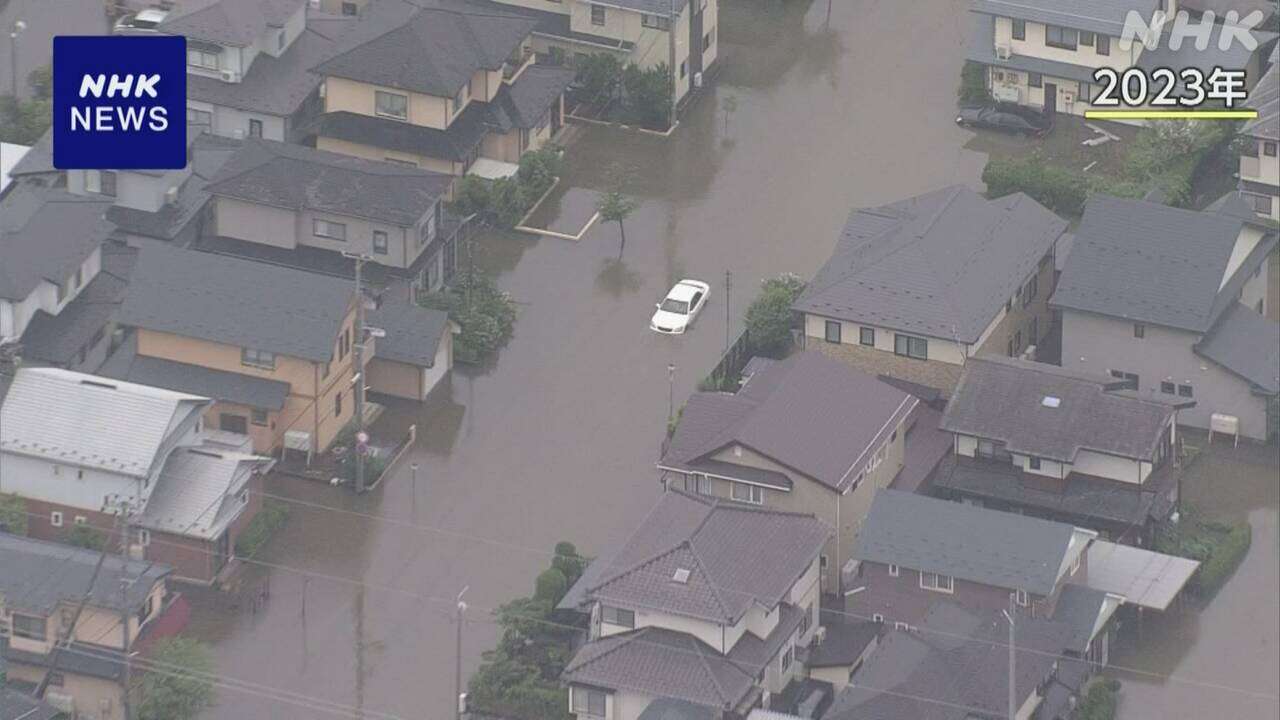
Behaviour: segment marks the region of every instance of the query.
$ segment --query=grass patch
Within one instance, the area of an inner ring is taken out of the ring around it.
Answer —
[[[239,535],[235,543],[235,551],[237,556],[248,559],[253,557],[264,547],[274,534],[284,526],[288,519],[289,511],[287,507],[283,502],[272,500],[266,500],[262,508]]]

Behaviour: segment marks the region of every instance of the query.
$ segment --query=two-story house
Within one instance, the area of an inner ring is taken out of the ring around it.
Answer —
[[[950,393],[967,358],[978,355],[1020,356],[1038,346],[1051,329],[1051,314],[1045,302],[1054,290],[1056,245],[1068,223],[1022,193],[990,200],[963,186],[954,186],[883,206],[852,211],[832,254],[792,307],[804,316],[804,345],[839,358],[869,373],[894,377]]]
[[[1280,222],[1280,110],[1280,44],[1275,44],[1269,59],[1270,67],[1256,85],[1247,102],[1248,107],[1257,110],[1258,116],[1242,125],[1240,132],[1244,139],[1241,149],[1239,172],[1241,193],[1260,217]]]
[[[230,557],[235,538],[261,506],[261,497],[250,492],[274,463],[268,458],[250,455],[219,443],[216,435],[205,431],[202,417],[213,402],[207,398],[57,369],[23,367],[17,371],[0,412],[4,427],[0,432],[0,490],[21,497],[30,517],[28,527],[32,537],[65,541],[76,526],[87,526],[109,540],[125,528],[117,525],[118,513],[124,511],[133,534],[129,539],[130,552],[171,566],[178,577],[197,582],[211,582]]]
[[[297,127],[317,110],[319,78],[308,71],[333,48],[334,35],[345,31],[351,20],[323,24],[317,28],[308,27],[307,0],[201,0],[183,3],[158,26],[159,33],[184,36],[187,42],[187,123],[206,132],[232,138],[261,137],[282,141],[294,139]]]
[[[100,560],[100,552],[0,532],[0,621],[0,654],[8,682],[34,688],[46,678],[56,658],[57,670],[51,674],[43,700],[71,717],[87,720],[123,720],[125,628],[127,623],[129,649],[145,642],[174,599],[167,586],[170,569],[164,565],[110,555]],[[77,618],[77,610],[87,591],[87,599]]]
[[[313,68],[322,78],[323,114],[315,121],[315,147],[374,160],[391,160],[453,175],[464,175],[480,156],[505,165],[509,175],[524,152],[541,147],[559,131],[563,121],[563,93],[573,78],[572,70],[537,64],[530,37],[535,21],[509,13],[430,7],[417,10],[410,18],[369,39],[366,32],[352,32],[334,55]]]
[[[676,106],[685,104],[704,81],[704,77],[714,71],[719,55],[718,28],[718,0],[564,0],[560,3],[541,0],[490,0],[484,4],[538,11],[530,14],[538,20],[534,33],[534,48],[539,54],[571,60],[584,55],[607,53],[615,55],[626,64],[633,64],[646,69],[665,64],[671,71]]]
[[[452,183],[452,176],[395,163],[368,160],[301,146],[262,140],[248,140],[209,183],[206,190],[213,196],[212,221],[199,247],[303,267],[345,264],[341,254],[360,254],[395,275],[414,278],[415,288],[435,291],[443,283],[445,254],[455,255],[454,236],[447,237],[443,200]]]
[[[1220,420],[1218,429],[1263,441],[1268,437],[1268,423],[1278,423],[1276,400],[1280,387],[1280,325],[1264,316],[1268,278],[1266,257],[1277,247],[1277,234],[1231,214],[1189,211],[1149,202],[1096,195],[1089,200],[1051,304],[1062,313],[1062,367],[1124,379],[1141,394],[1173,396],[1195,400],[1196,406],[1179,411],[1178,422],[1197,428],[1209,428],[1215,416]]]
[[[1208,34],[1208,46],[1200,51],[1194,38],[1182,38],[1177,0],[1131,0],[1102,4],[1078,0],[973,0],[971,11],[971,34],[967,48],[969,59],[987,67],[990,92],[995,99],[1056,112],[1083,115],[1102,85],[1093,77],[1096,69],[1106,67],[1121,72],[1136,67],[1148,73],[1162,67],[1175,69],[1196,68],[1209,75],[1215,67],[1246,70],[1249,87],[1256,82],[1259,58],[1242,42],[1228,42],[1226,48],[1220,47],[1224,25],[1214,23]],[[1130,12],[1158,31],[1145,40],[1124,38],[1123,29]],[[1180,33],[1176,50],[1170,40],[1173,32]]]
[[[737,393],[697,392],[689,398],[658,465],[665,485],[710,497],[726,498],[770,508],[814,514],[837,531],[822,548],[822,588],[829,593],[839,593],[839,572],[876,489],[890,486],[903,468],[906,440],[919,400],[897,388],[819,353],[801,352],[754,372]]]
[[[39,333],[42,327],[64,313],[76,314],[73,304],[97,278],[102,265],[103,244],[112,233],[112,226],[104,217],[108,203],[29,183],[17,182],[0,199],[0,342],[12,342],[24,337],[30,328]],[[80,342],[70,353],[70,366],[81,367],[100,362],[106,351],[106,337],[94,337],[92,328],[86,336],[74,338]]]
[[[568,687],[569,712],[582,719],[635,720],[653,715],[666,702],[688,703],[708,718],[741,718],[751,707],[769,704],[769,699],[804,674],[795,652],[816,633],[819,617],[819,555],[831,529],[815,516],[767,509],[668,489],[618,553],[595,560],[570,592],[579,608],[590,613],[590,638],[567,664],[561,678]]]
[[[120,311],[120,321],[132,335],[101,370],[106,375],[209,397],[216,401],[207,413],[208,426],[249,438],[254,451],[267,454],[289,443],[290,449],[323,452],[352,417],[355,343],[355,287],[343,279],[236,257],[196,251],[154,247],[142,251]],[[368,337],[363,340],[365,363],[373,357],[377,343]]]
[[[968,364],[941,420],[941,427],[954,435],[954,453],[942,461],[931,481],[935,495],[999,509],[1010,510],[1096,530],[1104,538],[1150,547],[1157,527],[1167,520],[1177,503],[1178,477],[1176,420],[1179,408],[1193,407],[1195,401],[1173,395],[1136,395],[1126,381],[1108,376],[1091,376],[1055,366],[1007,358],[973,358]]]

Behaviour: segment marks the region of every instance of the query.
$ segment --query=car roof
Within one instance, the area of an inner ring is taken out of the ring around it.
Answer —
[[[167,16],[168,12],[164,10],[155,8],[148,8],[138,12],[135,16],[135,20],[150,21],[159,22],[164,20]]]
[[[693,285],[685,281],[681,281],[674,286],[668,294],[667,297],[671,299],[684,300],[690,300],[695,293],[702,291],[702,288]]]

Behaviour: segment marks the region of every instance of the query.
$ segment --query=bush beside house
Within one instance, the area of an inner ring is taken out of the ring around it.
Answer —
[[[0,494],[0,527],[12,534],[26,536],[28,528],[28,520],[24,498],[14,494]]]
[[[288,518],[289,512],[287,507],[283,502],[272,500],[266,500],[261,509],[249,522],[236,539],[235,546],[235,552],[238,557],[245,558],[253,558],[265,545],[275,533],[283,527]]]
[[[1211,597],[1222,587],[1242,562],[1251,545],[1252,529],[1247,520],[1231,525],[1220,522],[1200,519],[1193,508],[1184,508],[1180,522],[1163,529],[1156,537],[1156,551],[1185,557],[1199,561],[1201,565],[1192,581],[1193,586],[1202,596]]]
[[[206,645],[193,639],[179,636],[160,640],[149,654],[144,665],[149,669],[143,677],[140,690],[141,698],[137,711],[138,720],[192,720],[215,703],[215,691],[211,678],[215,677],[216,668],[212,652]]]
[[[458,181],[453,208],[456,213],[465,216],[477,214],[493,224],[508,229],[515,226],[533,206],[551,187],[561,172],[562,157],[560,148],[548,145],[537,150],[527,152],[521,157],[518,171],[512,177],[488,180],[470,174]]]
[[[514,303],[508,294],[499,290],[493,279],[479,270],[464,269],[459,271],[450,285],[438,291],[422,296],[419,304],[447,312],[451,320],[459,325],[461,332],[454,340],[454,359],[459,363],[476,364],[486,361],[512,335],[516,313]]]
[[[1120,681],[1110,678],[1098,677],[1091,682],[1086,689],[1074,715],[1073,720],[1114,720],[1119,698]]]

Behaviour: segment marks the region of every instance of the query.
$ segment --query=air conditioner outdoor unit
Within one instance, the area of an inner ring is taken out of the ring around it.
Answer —
[[[1011,50],[1011,46],[1007,45],[995,45],[995,54],[997,59],[1002,60],[1006,60],[1010,59],[1012,53]]]
[[[220,78],[222,81],[231,83],[238,82],[239,77],[237,72],[230,70],[220,70]]]
[[[695,88],[703,88],[703,72],[696,72],[693,77],[693,84]]]
[[[999,101],[1017,103],[1021,102],[1022,98],[1022,93],[1019,87],[1008,85],[994,85],[991,90],[992,97]]]
[[[1076,93],[1064,91],[1062,94],[1063,103],[1067,105],[1073,105],[1076,99],[1075,94]]]

